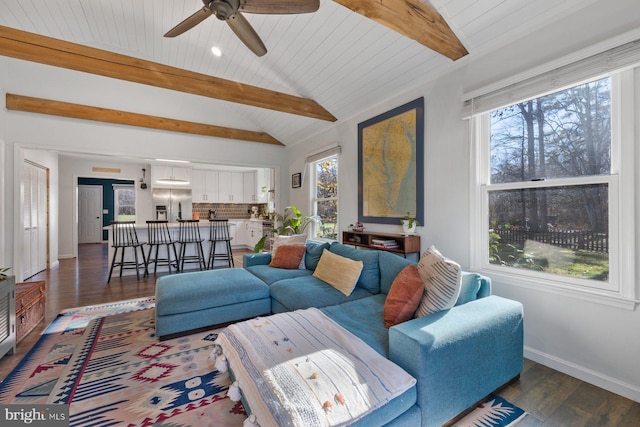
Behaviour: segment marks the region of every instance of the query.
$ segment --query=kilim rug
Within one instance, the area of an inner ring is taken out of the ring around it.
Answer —
[[[246,416],[242,403],[233,403],[226,395],[230,381],[228,375],[216,371],[209,357],[217,331],[203,332],[161,342],[155,337],[154,320],[154,298],[144,298],[65,310],[52,322],[32,349],[0,385],[0,404],[70,404],[70,426],[79,427],[134,426],[209,427],[241,427]],[[502,427],[513,426],[523,418],[524,412],[503,399],[493,396],[463,419],[456,423],[455,427]]]
[[[214,330],[160,342],[154,335],[154,298],[147,298],[65,311],[50,325],[36,344],[16,368],[0,385],[0,403],[45,404],[70,404],[70,426],[139,426],[160,425],[176,427],[183,426],[241,426],[247,416],[241,403],[233,402],[225,396],[230,383],[228,375],[215,370],[209,358],[213,342],[217,336]]]
[[[469,414],[454,425],[453,427],[512,427],[519,423],[526,416],[526,412],[502,398],[498,396],[490,396],[485,402],[481,404]]]

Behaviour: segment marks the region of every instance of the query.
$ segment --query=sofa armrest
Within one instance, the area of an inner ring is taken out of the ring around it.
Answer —
[[[271,253],[267,252],[263,252],[259,253],[252,253],[243,255],[243,267],[247,267],[259,265],[268,265],[271,261]]]
[[[523,308],[521,303],[492,295],[428,316],[408,321],[389,329],[389,358],[417,379],[418,402],[422,415],[422,426],[440,426],[448,421],[518,375],[523,367]]]

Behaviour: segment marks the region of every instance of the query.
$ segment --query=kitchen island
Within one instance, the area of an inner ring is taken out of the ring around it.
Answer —
[[[253,219],[229,219],[229,225],[232,247],[253,249],[264,233],[269,233],[270,227],[263,227],[263,220]],[[206,264],[208,257],[211,246],[209,239],[209,220],[199,220],[200,236],[203,240],[203,250]],[[148,242],[148,228],[146,222],[134,223],[134,226],[140,243],[144,243]],[[112,226],[107,226],[102,229],[108,230],[108,261],[110,266],[115,251],[113,245]],[[179,222],[172,222],[167,224],[170,232],[173,239],[177,240],[179,231]],[[135,261],[134,253],[132,249],[126,249],[124,261]],[[195,245],[188,245],[186,249],[186,256],[195,255]],[[160,246],[158,258],[167,258],[166,246]],[[197,264],[189,264],[184,266],[186,270],[198,270]],[[135,269],[124,269],[122,275],[135,275]],[[157,267],[157,272],[168,272],[168,267],[161,265]],[[227,250],[220,242],[219,242],[215,252]],[[145,258],[149,253],[149,246],[145,244],[143,248],[145,252]],[[222,261],[218,261],[214,267],[218,267],[227,266]],[[115,267],[113,274],[115,278],[119,275],[119,267]],[[176,249],[179,253],[180,249],[180,245],[176,242]],[[150,270],[155,266],[150,265]]]

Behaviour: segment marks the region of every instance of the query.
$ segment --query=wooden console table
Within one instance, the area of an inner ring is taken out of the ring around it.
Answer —
[[[18,343],[28,335],[45,317],[46,293],[46,288],[45,281],[38,281],[34,282],[26,282],[16,284],[16,342]]]
[[[420,254],[420,236],[416,235],[407,235],[371,232],[347,231],[343,231],[341,243],[358,247],[364,247],[377,250],[381,250],[396,253],[405,257],[409,254],[414,253]]]

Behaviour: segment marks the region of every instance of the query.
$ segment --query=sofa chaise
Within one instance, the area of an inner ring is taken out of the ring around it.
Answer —
[[[462,286],[455,307],[428,316],[417,318],[386,328],[383,319],[384,304],[394,280],[403,269],[414,262],[385,251],[359,250],[341,243],[323,244],[307,242],[303,268],[285,269],[270,267],[271,253],[248,254],[244,256],[244,268],[232,273],[216,270],[160,277],[156,289],[156,332],[159,336],[270,313],[283,313],[315,307],[383,356],[402,368],[417,380],[415,387],[359,421],[356,425],[421,426],[440,426],[472,407],[493,392],[519,376],[523,366],[523,308],[521,303],[492,295],[489,279],[476,273],[462,271]],[[362,271],[353,291],[347,296],[313,275],[324,250],[363,263]],[[247,288],[248,299],[243,300],[243,287]],[[229,301],[236,309],[227,310]]]

